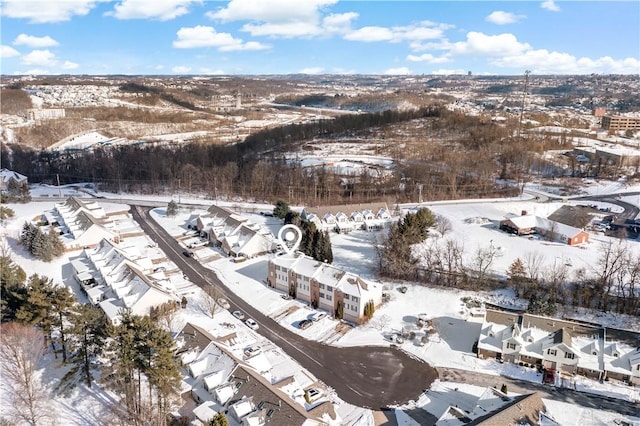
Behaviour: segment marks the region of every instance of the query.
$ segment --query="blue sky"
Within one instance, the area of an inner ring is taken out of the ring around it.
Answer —
[[[526,70],[541,74],[640,74],[640,5],[639,1],[400,1],[278,0],[241,0],[221,1],[187,0],[1,0],[1,74],[274,74],[306,73],[313,74],[444,74],[472,72],[476,74],[521,74]]]

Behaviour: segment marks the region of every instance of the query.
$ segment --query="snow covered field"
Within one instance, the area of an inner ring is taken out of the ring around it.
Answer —
[[[315,311],[301,302],[281,299],[281,294],[265,285],[267,257],[235,263],[223,256],[206,265],[217,272],[232,290],[258,309],[277,320],[281,325],[312,340],[318,340],[340,346],[371,345],[390,345],[389,334],[403,330],[415,331],[416,338],[401,345],[403,349],[435,366],[459,368],[495,375],[503,375],[539,382],[540,378],[534,370],[477,358],[470,350],[479,333],[481,321],[470,316],[461,299],[466,296],[493,302],[518,303],[508,291],[482,294],[409,285],[405,295],[396,290],[402,283],[383,282],[391,299],[378,309],[370,323],[344,333],[336,330],[338,322],[326,317],[304,331],[296,327],[297,323]],[[505,214],[527,212],[547,216],[561,203],[540,203],[530,199],[506,201],[448,202],[423,204],[438,214],[448,217],[452,224],[452,231],[444,236],[463,241],[468,262],[478,248],[490,244],[503,249],[491,269],[497,274],[504,274],[511,262],[517,257],[523,258],[527,253],[540,253],[548,265],[569,259],[573,268],[584,267],[588,272],[597,259],[600,245],[609,241],[608,237],[593,234],[585,249],[543,241],[511,236],[498,230],[495,225]],[[59,201],[58,196],[87,196],[73,187],[62,188],[41,186],[32,191],[33,196],[49,195],[51,201],[9,205],[16,213],[16,217],[3,223],[0,231],[6,236],[15,260],[28,274],[39,273],[71,287],[78,297],[83,295],[66,267],[69,255],[47,264],[36,260],[15,243],[25,220],[32,220]],[[335,265],[370,280],[377,280],[375,274],[376,258],[372,243],[376,233],[357,231],[347,234],[331,234]],[[90,420],[102,417],[113,397],[96,385],[93,389],[81,387],[64,397],[56,396],[53,403],[63,424],[95,424]],[[188,309],[181,311],[175,325],[176,332],[187,320],[209,325],[213,330],[225,323],[233,323],[239,328],[244,327],[225,310],[212,319],[203,314],[200,291],[195,287],[189,297]],[[583,390],[629,400],[640,400],[640,395],[636,389],[589,381],[581,384]],[[181,235],[186,229],[185,224],[198,210],[183,210],[174,218],[164,217],[164,207],[153,210],[153,217],[172,235]],[[585,319],[591,317],[602,323],[623,328],[638,329],[637,318],[581,311],[574,314]],[[331,395],[343,420],[363,418],[359,424],[373,424],[369,412],[341,402],[338,395]],[[418,314],[425,314],[432,319],[438,333],[429,334],[423,347],[417,343],[425,332],[415,328],[415,320]],[[281,223],[278,219],[257,214],[244,213],[251,221],[261,224],[276,235]],[[291,360],[280,362],[272,374],[301,368]],[[573,408],[579,418],[600,418],[596,410]],[[621,191],[620,183],[601,183],[597,191],[601,194],[606,190]],[[640,197],[633,195],[621,199],[640,206]],[[270,205],[251,205],[256,212],[272,210]],[[640,250],[640,242],[628,242],[633,250]],[[625,192],[640,191],[640,187],[625,187]],[[201,199],[186,200],[182,202],[203,203]],[[160,197],[158,201],[167,202],[171,197]],[[116,196],[124,200],[139,196]],[[258,338],[249,332],[247,339]],[[61,368],[54,375],[62,376]],[[556,408],[565,414],[566,408]],[[567,421],[560,424],[579,424]],[[545,191],[539,185],[536,191]]]

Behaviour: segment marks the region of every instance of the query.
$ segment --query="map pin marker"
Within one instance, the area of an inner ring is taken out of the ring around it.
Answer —
[[[278,241],[282,247],[285,252],[290,255],[294,254],[299,247],[302,239],[302,231],[296,225],[290,224],[284,225],[286,226],[281,227],[278,233]]]

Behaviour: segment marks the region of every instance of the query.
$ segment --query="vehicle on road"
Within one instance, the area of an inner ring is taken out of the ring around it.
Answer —
[[[193,258],[194,257],[194,253],[191,251],[189,251],[185,250],[184,252],[183,250],[183,255],[187,257]]]
[[[233,311],[232,314],[233,316],[240,320],[243,320],[245,318],[245,314],[241,311],[237,310],[235,311]]]
[[[222,298],[218,298],[217,301],[218,305],[222,307],[224,309],[228,309],[230,308],[230,304],[229,303],[226,299]]]
[[[313,321],[308,319],[304,319],[298,322],[298,328],[303,329],[303,330],[308,328],[312,326],[313,325]]]
[[[259,327],[259,326],[256,321],[250,318],[248,318],[245,322],[246,325],[253,330],[257,330]]]

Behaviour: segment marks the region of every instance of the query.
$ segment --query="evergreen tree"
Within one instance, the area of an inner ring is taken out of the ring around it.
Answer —
[[[20,266],[14,263],[10,256],[4,255],[0,257],[0,292],[1,296],[0,303],[0,322],[4,323],[15,320],[17,312],[26,299],[27,295],[27,288],[24,283],[26,280],[26,274]]]
[[[27,251],[32,252],[32,243],[36,233],[37,227],[30,223],[25,221],[23,225],[22,230],[20,236],[20,242]]]
[[[49,248],[52,258],[56,258],[64,254],[65,248],[63,243],[58,232],[51,226],[47,235],[47,244]]]
[[[37,227],[31,243],[31,252],[35,257],[47,262],[51,261],[52,257],[51,248],[47,236]]]
[[[279,218],[281,219],[285,219],[290,210],[288,203],[282,200],[278,200],[275,205],[273,212],[274,216]]]
[[[76,299],[74,295],[72,295],[68,287],[64,286],[57,286],[52,289],[51,298],[52,311],[54,316],[53,327],[58,330],[60,337],[60,342],[62,350],[63,362],[67,362],[67,349],[66,332],[70,325],[70,320],[72,313],[72,306],[76,303]]]
[[[13,209],[4,206],[0,206],[0,220],[4,220],[15,217],[15,213]]]
[[[73,338],[73,351],[70,360],[75,366],[75,370],[82,371],[86,382],[90,388],[92,386],[93,378],[91,371],[91,362],[101,356],[105,346],[108,335],[108,321],[102,310],[89,304],[77,304],[73,311],[72,328],[69,332]]]
[[[55,355],[55,347],[51,337],[53,326],[56,320],[51,302],[53,300],[54,288],[52,280],[45,277],[41,277],[36,274],[30,276],[28,281],[26,298],[24,302],[17,311],[16,316],[18,320],[31,325],[38,326],[42,331],[45,337],[51,344]]]
[[[229,426],[229,423],[227,418],[224,413],[218,413],[209,421],[208,426]]]
[[[178,211],[178,205],[172,198],[168,204],[166,210],[166,216],[173,217],[177,215]]]

